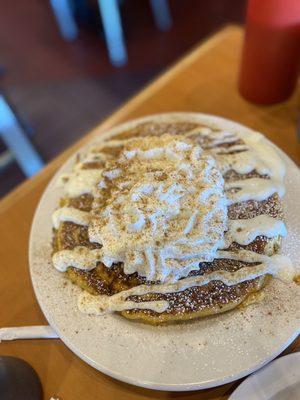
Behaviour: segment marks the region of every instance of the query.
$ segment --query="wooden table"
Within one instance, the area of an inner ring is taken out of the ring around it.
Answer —
[[[1,295],[0,326],[14,326],[46,324],[46,321],[36,301],[31,285],[28,266],[28,240],[31,223],[35,209],[40,197],[48,182],[56,170],[73,151],[92,137],[121,122],[148,114],[173,111],[191,111],[215,114],[235,120],[263,132],[296,161],[300,161],[300,146],[296,139],[295,129],[297,114],[297,100],[295,96],[283,104],[266,107],[255,106],[242,99],[238,93],[236,84],[243,31],[240,27],[229,26],[198,46],[110,117],[47,166],[40,174],[27,181],[0,202],[0,226],[1,244],[0,249],[1,271],[0,289]],[[238,383],[229,384],[213,389],[196,392],[179,393],[159,392],[143,389],[124,384],[106,376],[87,365],[76,356],[59,340],[21,340],[13,342],[4,342],[0,344],[0,354],[20,357],[26,360],[35,368],[41,379],[45,393],[45,400],[57,395],[61,400],[130,399],[165,399],[169,398],[184,399],[226,399]],[[299,337],[287,351],[300,350],[300,342]]]

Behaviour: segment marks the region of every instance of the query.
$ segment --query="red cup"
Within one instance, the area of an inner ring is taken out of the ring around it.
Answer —
[[[239,81],[239,90],[243,97],[252,102],[262,104],[270,104],[285,101],[293,92],[296,85],[299,71],[300,53],[300,0],[249,0],[248,5],[247,14],[246,31],[243,50]]]

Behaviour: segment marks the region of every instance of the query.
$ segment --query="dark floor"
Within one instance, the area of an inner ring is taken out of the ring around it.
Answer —
[[[122,5],[122,18],[129,58],[128,66],[118,69],[110,65],[102,35],[96,1],[88,0],[90,12],[86,19],[80,21],[80,36],[74,43],[67,43],[61,38],[47,0],[0,0],[1,5],[0,22],[0,51],[1,67],[5,70],[1,82],[9,97],[33,132],[32,140],[45,161],[49,161],[57,154],[100,121],[163,69],[206,36],[225,24],[231,22],[242,22],[244,17],[245,0],[169,0],[174,26],[167,32],[160,32],[154,25],[148,0],[123,0]],[[5,194],[25,178],[16,165],[11,164],[5,171],[1,171],[0,196]]]

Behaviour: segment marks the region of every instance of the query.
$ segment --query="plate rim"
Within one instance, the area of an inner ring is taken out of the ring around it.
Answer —
[[[160,384],[150,381],[136,379],[119,374],[92,360],[74,346],[65,335],[64,333],[59,330],[49,314],[47,309],[40,299],[35,286],[32,264],[33,231],[37,221],[39,212],[43,205],[48,193],[49,187],[51,187],[65,168],[67,164],[72,162],[78,153],[83,151],[96,141],[102,142],[104,140],[111,139],[121,131],[144,122],[167,119],[179,120],[186,118],[193,118],[199,122],[210,123],[211,125],[218,124],[224,125],[237,130],[241,129],[243,134],[251,133],[255,130],[240,123],[226,118],[209,114],[193,112],[169,112],[148,115],[143,117],[132,119],[107,129],[101,132],[95,132],[91,138],[84,144],[77,149],[68,157],[63,162],[48,183],[41,196],[35,211],[31,226],[29,238],[29,268],[32,287],[39,306],[50,325],[55,331],[63,342],[73,353],[95,369],[119,381],[136,386],[154,390],[165,391],[191,391],[211,388],[235,381],[248,375],[258,370],[266,365],[284,351],[297,337],[300,333],[300,326],[289,339],[285,342],[262,362],[258,362],[250,368],[242,370],[239,374],[229,375],[221,379],[214,379],[200,382],[188,383]],[[282,150],[264,135],[264,139],[275,148],[284,159],[288,159],[294,166],[298,168],[297,164]]]

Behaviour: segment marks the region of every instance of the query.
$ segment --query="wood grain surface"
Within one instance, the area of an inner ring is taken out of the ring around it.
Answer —
[[[0,230],[1,244],[0,249],[1,269],[0,290],[1,294],[0,327],[45,324],[45,319],[35,299],[30,280],[28,265],[28,244],[31,222],[39,199],[49,180],[57,169],[69,155],[88,140],[120,122],[149,114],[173,111],[191,111],[213,114],[232,119],[262,132],[286,152],[296,163],[300,162],[300,147],[297,141],[295,128],[299,110],[298,99],[295,95],[285,103],[272,106],[256,106],[242,99],[237,90],[237,81],[240,53],[243,37],[243,30],[235,26],[228,26],[197,47],[91,132],[49,164],[41,173],[24,183],[0,202]],[[75,356],[60,340],[24,340],[0,343],[0,354],[20,357],[28,361],[36,370],[41,379],[46,399],[57,396],[61,400],[75,400],[116,399],[120,400],[151,399],[207,399],[222,400],[227,399],[239,382],[199,392],[176,393],[152,391],[121,383],[98,372]],[[299,337],[285,352],[300,350],[300,342]]]

